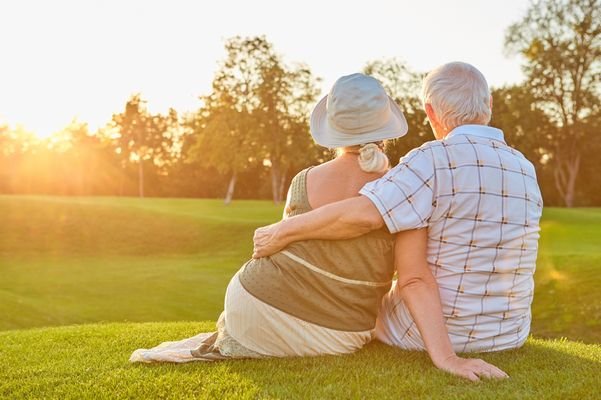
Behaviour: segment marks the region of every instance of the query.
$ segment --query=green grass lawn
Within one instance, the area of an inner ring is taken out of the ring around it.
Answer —
[[[471,399],[596,399],[599,394],[599,375],[601,371],[601,346],[554,340],[530,339],[523,349],[484,356],[490,361],[500,366],[512,376],[509,380],[483,382],[476,384],[453,377],[433,368],[426,355],[418,352],[404,352],[375,342],[356,354],[349,356],[270,360],[237,360],[211,364],[199,363],[183,365],[130,365],[127,360],[131,350],[139,346],[152,346],[158,342],[213,329],[212,323],[163,323],[83,325],[71,327],[0,332],[0,398],[116,399],[121,398],[197,398],[216,399],[231,398],[252,399],[256,398],[359,399],[407,399],[420,398]]]
[[[282,211],[267,202],[236,202],[227,208],[218,200],[198,200],[32,197],[0,197],[0,277],[0,330],[104,321],[145,321],[216,320],[222,307],[226,284],[252,250],[252,233],[257,226],[276,220]]]
[[[167,321],[214,321],[221,310],[226,283],[250,254],[252,233],[256,227],[279,219],[281,208],[261,201],[239,201],[226,208],[219,200],[85,198],[0,196],[0,398],[142,398],[146,397],[351,398],[447,397],[452,398],[598,398],[598,381],[601,374],[601,310],[601,209],[545,209],[536,280],[532,332],[534,336],[522,350],[483,356],[513,375],[509,381],[471,385],[435,370],[423,354],[402,352],[376,343],[349,357],[324,357],[309,359],[227,362],[211,365],[129,365],[127,359],[133,349],[213,329],[212,322],[171,322]],[[36,329],[31,328],[101,322],[105,324]],[[572,341],[541,340],[565,337]],[[139,324],[156,320],[162,323]]]

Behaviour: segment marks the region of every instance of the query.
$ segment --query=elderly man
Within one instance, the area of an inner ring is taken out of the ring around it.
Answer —
[[[491,97],[485,78],[476,68],[466,63],[454,62],[442,66],[427,74],[423,89],[423,104],[436,139],[410,152],[383,177],[366,185],[358,197],[325,206],[256,231],[254,257],[269,256],[294,241],[312,239],[342,239],[355,237],[385,225],[391,233],[398,233],[395,240],[395,258],[398,280],[383,301],[376,329],[376,337],[385,343],[412,350],[427,350],[436,366],[472,380],[505,376],[503,372],[484,362],[468,362],[456,356],[454,352],[493,351],[520,347],[526,340],[530,327],[533,284],[542,201],[533,166],[523,155],[505,143],[502,131],[488,126],[491,116]]]

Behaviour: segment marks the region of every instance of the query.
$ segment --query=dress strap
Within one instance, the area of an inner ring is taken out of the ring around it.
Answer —
[[[312,209],[310,203],[309,205],[307,190],[307,175],[312,166],[301,171],[293,178],[289,191],[289,195],[288,206],[286,210],[286,216],[292,216],[304,213],[309,211]]]

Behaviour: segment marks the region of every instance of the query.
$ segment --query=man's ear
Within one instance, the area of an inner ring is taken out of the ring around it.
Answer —
[[[489,102],[491,112],[492,112],[493,106],[493,98],[491,94]]]
[[[436,125],[438,125],[438,120],[436,115],[431,104],[427,103],[425,105],[425,111],[427,116],[430,121]]]

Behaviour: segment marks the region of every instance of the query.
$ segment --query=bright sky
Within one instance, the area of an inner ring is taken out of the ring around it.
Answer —
[[[44,137],[66,125],[75,117],[90,124],[93,130],[109,121],[113,113],[121,111],[130,94],[141,91],[152,111],[163,111],[172,106],[179,111],[193,110],[199,106],[198,96],[208,92],[218,60],[224,58],[223,41],[233,35],[266,35],[286,61],[308,63],[315,75],[323,77],[322,90],[326,93],[337,77],[360,70],[368,60],[395,57],[405,60],[416,71],[426,71],[445,62],[459,60],[470,62],[479,68],[493,86],[520,81],[522,77],[518,58],[505,58],[503,51],[504,30],[523,15],[529,0],[371,0],[367,1],[337,0],[270,1],[266,0],[188,0],[70,0],[14,0],[0,2],[0,121],[13,125],[20,124]]]

